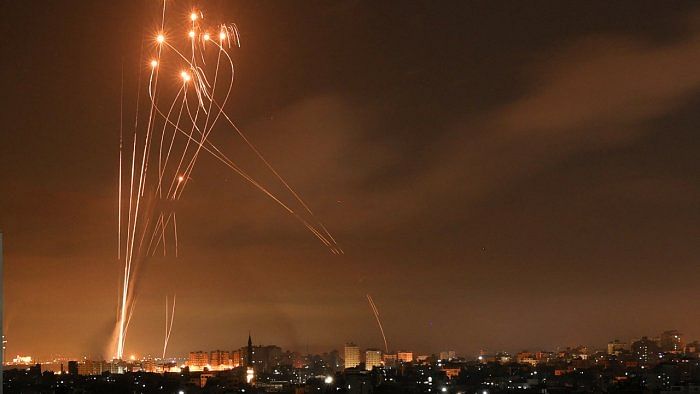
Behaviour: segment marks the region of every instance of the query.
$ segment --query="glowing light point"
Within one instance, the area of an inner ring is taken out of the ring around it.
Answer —
[[[190,38],[194,38],[195,37],[195,33],[194,30],[190,30],[188,34]]]
[[[191,13],[190,18],[193,22],[194,21],[198,19],[197,13],[196,15],[196,12],[193,12],[194,13]]]
[[[182,182],[184,179],[184,177],[183,176],[179,176],[178,178],[178,182]]]
[[[156,60],[152,60],[150,63],[151,67],[153,67],[154,68],[158,66],[158,61]]]
[[[249,367],[246,371],[246,383],[250,384],[254,379],[255,377],[255,373],[254,369]]]
[[[181,74],[181,76],[184,81],[184,82],[188,82],[191,78],[190,74],[185,71],[182,71]],[[180,178],[182,178],[181,176]]]
[[[207,33],[205,33],[203,37],[204,40],[207,41],[210,39],[210,35]]]
[[[136,356],[135,355],[131,355],[130,358],[131,361],[135,361],[136,360]]]
[[[223,40],[227,37],[226,36],[225,32],[221,32],[219,35],[219,37],[222,41]]]
[[[159,43],[163,43],[165,40],[165,38],[163,34],[159,34],[158,36],[157,34],[156,41]]]

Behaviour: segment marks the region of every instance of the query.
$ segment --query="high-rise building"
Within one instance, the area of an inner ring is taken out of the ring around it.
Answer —
[[[365,352],[365,369],[369,371],[376,367],[382,367],[382,351],[375,349],[367,349]]]
[[[231,360],[229,351],[214,350],[210,352],[209,363],[212,367],[227,366],[231,366]]]
[[[632,343],[631,348],[632,352],[640,363],[652,363],[658,361],[659,348],[656,342],[647,338],[648,337],[642,337],[641,339]]]
[[[357,367],[360,363],[360,350],[358,346],[353,343],[347,343],[344,348],[344,364],[345,368],[352,368]]]
[[[243,361],[241,356],[242,354],[241,350],[235,350],[231,352],[231,363],[233,367],[237,367],[241,366]]]
[[[397,357],[398,361],[406,363],[414,361],[413,360],[413,352],[407,351],[400,351],[398,352],[397,353]]]
[[[670,330],[662,332],[659,339],[659,345],[662,351],[675,353],[679,353],[683,351],[684,346],[682,338],[682,334],[676,330]]]
[[[189,353],[188,366],[192,367],[201,368],[206,367],[209,363],[209,352],[198,351]]]

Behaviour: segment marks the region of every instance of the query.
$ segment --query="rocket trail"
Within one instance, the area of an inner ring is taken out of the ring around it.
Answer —
[[[237,76],[231,52],[240,47],[240,34],[235,24],[209,24],[200,10],[191,10],[183,32],[181,22],[168,23],[168,9],[164,0],[160,12],[161,20],[151,46],[141,44],[132,140],[125,139],[123,134],[124,98],[124,73],[122,67],[119,144],[118,231],[118,258],[123,267],[120,277],[118,311],[113,340],[115,358],[123,359],[127,334],[137,296],[139,267],[162,246],[163,254],[167,255],[169,247],[174,249],[175,257],[179,256],[178,230],[176,217],[178,202],[189,184],[201,153],[205,151],[275,202],[334,254],[343,254],[342,249],[323,223],[316,217],[310,206],[233,121],[225,111]],[[268,185],[264,185],[223,152],[209,139],[215,129],[231,128],[255,155],[257,164],[274,176],[272,182],[282,185],[282,192],[276,195]],[[169,301],[166,297],[166,329],[163,353],[165,357],[173,323],[176,299],[173,295],[172,309],[168,309]],[[148,68],[148,78],[144,78],[142,90],[142,72]],[[124,152],[124,143],[132,145],[132,150]],[[141,95],[148,100],[142,104]],[[127,177],[129,185],[122,184]],[[150,57],[143,56],[150,51]],[[169,227],[172,221],[172,234]]]
[[[120,119],[119,142],[119,164],[118,187],[118,260],[121,260],[121,235],[122,213],[122,173],[123,139],[123,92],[124,88],[123,84],[124,80],[123,69],[123,60],[122,62],[120,96]]]
[[[174,320],[175,308],[176,298],[176,294],[174,294],[173,297],[172,310],[169,316],[169,311],[168,304],[168,298],[166,295],[165,314],[165,332],[164,347],[162,357],[163,361],[165,359],[170,336],[172,331],[172,328]]]
[[[387,354],[389,353],[388,349],[388,345],[387,341],[379,315],[378,309],[376,307],[371,296],[368,293],[366,296],[377,322],[384,342],[385,348],[385,353]]]

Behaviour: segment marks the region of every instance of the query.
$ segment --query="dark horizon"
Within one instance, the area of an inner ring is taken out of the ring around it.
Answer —
[[[363,347],[384,347],[367,295],[373,295],[391,348],[427,353],[450,349],[464,355],[490,351],[603,345],[613,339],[629,340],[677,328],[688,341],[700,339],[696,283],[700,229],[700,168],[697,106],[700,101],[700,6],[683,1],[666,8],[655,2],[411,2],[301,2],[204,0],[190,3],[175,0],[170,19],[194,6],[214,21],[237,23],[242,47],[233,50],[236,78],[227,112],[306,201],[346,253],[334,255],[290,215],[207,154],[199,160],[178,208],[179,257],[151,257],[138,271],[138,297],[126,344],[126,353],[157,354],[162,350],[165,296],[177,293],[178,304],[168,354],[217,349],[252,333],[256,342],[315,352],[340,348],[349,340]],[[122,265],[117,259],[117,198],[121,83],[123,70],[125,119],[133,120],[139,70],[144,72],[158,27],[158,2],[137,1],[125,4],[95,2],[2,4],[6,61],[1,66],[5,96],[0,135],[0,228],[4,233],[4,327],[9,355],[106,354],[114,324]],[[266,182],[272,179],[229,129],[217,125],[211,138],[254,176]]]

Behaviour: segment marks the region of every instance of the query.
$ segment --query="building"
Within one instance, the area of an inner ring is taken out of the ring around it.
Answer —
[[[658,346],[656,342],[643,336],[640,340],[633,342],[631,346],[631,350],[636,359],[640,362],[645,364],[658,362],[659,358],[659,350]]]
[[[33,358],[30,356],[23,356],[17,355],[12,361],[13,364],[22,365],[28,365],[33,364]]]
[[[72,375],[78,375],[78,362],[73,360],[69,361],[68,362],[68,373]]]
[[[448,361],[453,359],[456,358],[456,352],[453,350],[449,350],[445,351],[441,351],[439,354],[439,359],[442,360]]]
[[[365,352],[365,370],[371,371],[375,367],[382,367],[382,351],[375,349],[367,349]]]
[[[127,370],[127,364],[125,361],[117,359],[113,359],[111,363],[109,363],[109,370],[111,374],[121,374],[126,372]]]
[[[231,352],[231,364],[234,368],[237,367],[242,366],[243,359],[241,350],[235,350]]]
[[[346,370],[344,376],[344,382],[345,386],[343,392],[347,394],[372,394],[374,390],[372,382],[372,374],[363,371],[353,370]]]
[[[550,362],[556,359],[556,355],[552,352],[548,351],[539,351],[535,353],[535,359],[540,363],[545,363]]]
[[[396,354],[384,354],[383,357],[384,366],[387,367],[395,367],[398,359]]]
[[[677,353],[681,353],[684,348],[684,344],[682,338],[682,334],[676,330],[671,330],[662,332],[659,338],[659,344],[660,350],[666,352]]]
[[[198,386],[198,387],[202,388],[206,386],[207,381],[211,378],[215,376],[214,375],[212,372],[202,372],[199,377]]]
[[[413,352],[407,351],[400,351],[398,352],[397,353],[397,357],[398,361],[406,363],[414,361],[413,360]]]
[[[572,358],[577,359],[587,360],[589,355],[588,347],[584,345],[582,345],[570,350],[570,354]]]
[[[489,362],[495,362],[496,360],[496,356],[488,353],[486,350],[482,349],[479,353],[477,360],[480,363],[485,364]]]
[[[509,353],[505,352],[500,352],[495,355],[495,362],[499,363],[500,364],[507,364],[513,361],[513,358]]]
[[[627,343],[621,342],[617,339],[616,339],[607,344],[607,354],[612,355],[620,355],[620,354],[629,350],[629,346]]]
[[[100,375],[104,373],[110,371],[111,363],[104,361],[100,361],[84,360],[82,363],[78,363],[77,367],[79,375]]]
[[[326,364],[330,367],[333,372],[337,372],[339,370],[343,367],[343,361],[341,357],[340,358],[340,354],[336,349],[324,354],[323,353],[322,358]],[[287,358],[291,361],[291,354],[287,354]]]
[[[209,363],[212,367],[231,367],[231,361],[230,352],[228,351],[215,350],[210,352]]]
[[[187,365],[191,367],[199,368],[203,368],[209,365],[209,352],[197,351],[195,352],[190,352]]]
[[[700,342],[698,341],[694,341],[685,345],[685,347],[684,352],[688,354],[693,355],[697,358],[700,358]]]
[[[529,364],[533,366],[537,366],[539,363],[535,356],[536,355],[531,352],[527,351],[522,351],[518,353],[517,353],[515,358],[517,363],[524,364]]]
[[[241,365],[248,367],[255,368],[256,371],[263,372],[271,372],[278,368],[286,362],[284,353],[280,347],[275,345],[255,346],[251,344],[250,349],[246,346],[238,351],[238,354],[243,355],[240,361]],[[236,365],[237,354],[234,352],[232,364]],[[285,363],[287,364],[291,364],[291,360]]]
[[[353,343],[346,343],[344,349],[344,365],[345,369],[350,368],[354,368],[358,366],[361,362],[360,357],[360,350],[358,346]]]
[[[253,347],[252,340],[250,333],[249,334],[248,342],[245,353],[246,379],[246,383],[250,384],[254,384],[256,376],[255,365],[254,367],[255,362],[254,358],[255,354]],[[243,352],[241,349],[241,355]]]
[[[458,377],[461,372],[461,366],[460,364],[452,363],[447,363],[441,367],[440,370],[443,371],[448,379],[453,379]]]
[[[157,371],[157,363],[152,359],[148,359],[142,362],[142,367],[143,371],[152,373]]]
[[[516,354],[516,362],[518,363],[522,363],[523,358],[524,359],[533,357],[532,353],[526,350],[525,350]]]
[[[429,355],[425,355],[419,355],[415,357],[415,360],[417,363],[426,364],[431,362],[431,356]]]

